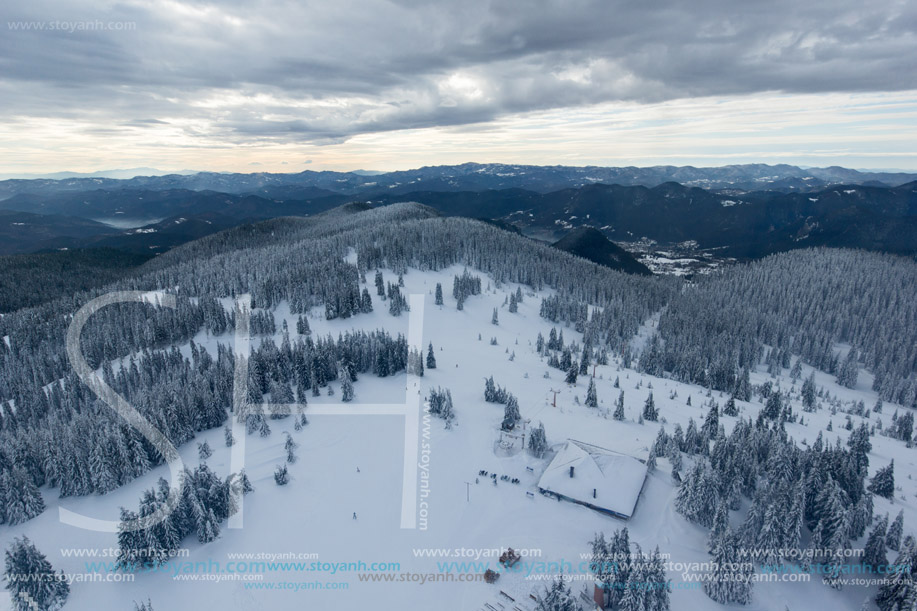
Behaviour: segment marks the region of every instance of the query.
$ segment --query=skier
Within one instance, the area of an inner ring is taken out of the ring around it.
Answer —
[[[360,470],[358,466],[356,469],[357,473],[360,473]]]
[[[355,511],[353,514],[353,520],[357,520],[357,515]]]

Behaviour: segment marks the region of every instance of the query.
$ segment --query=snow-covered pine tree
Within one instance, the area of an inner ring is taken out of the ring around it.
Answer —
[[[903,519],[904,521],[903,510],[900,510],[895,519],[888,528],[886,539],[886,545],[890,550],[899,551],[903,532]]]
[[[887,499],[892,499],[894,495],[895,484],[894,481],[894,459],[887,466],[880,468],[872,478],[867,489],[877,495]]]
[[[285,464],[276,466],[274,473],[274,479],[276,484],[280,486],[286,485],[289,481],[289,476],[287,468]]]
[[[288,432],[284,432],[285,438],[284,448],[286,452],[286,462],[291,464],[295,462],[297,458],[294,451],[298,448],[298,444],[294,441],[292,437]]]
[[[791,378],[794,382],[800,378],[802,371],[801,359],[797,358],[794,363],[790,373]]]
[[[438,282],[435,289],[435,305],[443,305],[443,297],[442,284]]]
[[[620,393],[615,405],[615,410],[613,414],[613,419],[618,421],[622,421],[625,419],[624,406],[624,392],[623,389]]]
[[[873,571],[878,571],[880,566],[884,567],[887,563],[886,544],[886,540],[888,520],[887,515],[878,519],[876,525],[870,533],[864,548],[863,562],[871,566]]]
[[[562,575],[554,579],[551,586],[545,589],[543,594],[537,597],[536,611],[582,611],[582,607],[577,599],[572,593],[570,588],[565,582]]]
[[[485,384],[484,397],[486,402],[497,402],[497,392],[495,383],[492,376],[485,379]]]
[[[717,508],[720,502],[715,473],[708,468],[703,460],[698,460],[693,469],[686,474],[676,496],[675,503],[676,510],[687,519],[706,527],[712,526]]]
[[[297,333],[300,335],[310,335],[311,331],[308,320],[304,315],[299,315],[297,322]]]
[[[543,457],[544,453],[548,448],[548,444],[545,430],[543,424],[539,421],[539,425],[531,431],[529,439],[529,448],[534,455],[540,458]]]
[[[593,379],[590,379],[589,386],[587,392],[585,403],[586,407],[598,408],[598,401],[596,389],[595,384]]]
[[[567,370],[565,381],[568,384],[575,385],[577,381],[578,373],[578,367],[576,362],[572,361]]]
[[[851,348],[840,367],[837,377],[837,383],[847,388],[855,388],[858,377],[857,351],[853,348]]]
[[[718,539],[712,554],[712,563],[714,568],[703,585],[705,593],[713,600],[721,604],[747,604],[751,602],[753,585],[752,578],[754,571],[751,564],[746,558],[740,557],[738,550],[739,542],[728,526]]]
[[[63,572],[57,574],[44,554],[38,550],[27,537],[14,539],[10,547],[5,554],[5,578],[13,607],[18,611],[55,611],[63,606],[70,592],[69,585]]]
[[[505,406],[504,417],[501,426],[502,430],[507,431],[513,430],[518,422],[521,418],[517,399],[514,396],[510,395],[507,400]]]
[[[339,372],[338,376],[341,380],[341,393],[343,402],[349,402],[353,400],[354,396],[354,389],[353,382],[351,378],[350,368],[345,366],[343,363],[339,366]]]
[[[650,392],[645,402],[642,414],[643,419],[647,421],[652,421],[654,422],[658,420],[658,410],[656,409],[652,391]]]
[[[703,424],[701,428],[701,432],[705,439],[710,440],[714,439],[716,437],[719,427],[719,413],[718,406],[714,403],[710,408]]]
[[[455,415],[452,397],[450,389],[445,389],[444,398],[442,404],[442,409],[440,415],[444,420],[446,429],[451,430],[455,419]]]
[[[430,342],[428,347],[428,351],[426,359],[426,365],[427,369],[431,369],[431,370],[436,368],[436,361],[433,349],[432,342]]]
[[[880,587],[875,601],[881,611],[896,611],[913,610],[917,604],[917,541],[909,535],[904,541],[900,551],[894,563],[896,569],[891,571],[886,577]]]
[[[772,420],[777,420],[780,415],[782,407],[782,397],[780,391],[770,392],[765,405],[761,412],[762,417]]]

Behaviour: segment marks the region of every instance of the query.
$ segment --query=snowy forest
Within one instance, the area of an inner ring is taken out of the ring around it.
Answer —
[[[917,406],[917,262],[892,255],[822,248],[786,252],[693,278],[626,275],[474,219],[444,218],[418,203],[372,208],[352,205],[304,219],[275,220],[228,230],[173,249],[108,284],[3,314],[0,322],[0,522],[10,538],[53,506],[78,497],[104,499],[124,487],[132,500],[117,509],[123,522],[153,514],[168,498],[169,483],[159,476],[167,459],[80,380],[68,360],[65,339],[75,311],[109,291],[147,291],[148,301],[107,306],[94,312],[79,340],[88,365],[177,448],[193,447],[200,464],[183,472],[181,501],[169,520],[151,529],[117,533],[117,571],[134,571],[159,561],[141,555],[142,548],[177,549],[192,539],[202,546],[233,535],[220,526],[236,512],[234,492],[253,492],[253,521],[266,507],[255,505],[266,488],[302,486],[319,463],[297,460],[296,449],[320,427],[308,413],[313,402],[371,400],[367,385],[422,378],[421,396],[443,439],[463,434],[491,403],[499,406],[482,430],[496,438],[467,437],[499,458],[523,435],[522,452],[543,470],[557,443],[597,426],[625,426],[650,475],[649,491],[671,489],[669,517],[706,538],[700,554],[717,564],[702,585],[708,604],[750,604],[769,584],[755,585],[753,575],[771,565],[820,566],[819,587],[787,605],[796,609],[826,591],[852,591],[841,579],[851,549],[862,549],[869,564],[913,566],[860,596],[883,611],[913,609],[917,601],[917,544],[914,539],[915,495],[902,492],[901,481],[912,477],[913,411]],[[606,608],[630,611],[678,608],[676,596],[659,556],[668,545],[641,530],[639,546],[613,521],[587,538],[549,520],[539,525],[589,555]],[[249,324],[252,348],[245,360],[249,404],[299,404],[301,414],[250,412],[243,423],[251,438],[283,439],[285,453],[271,479],[251,483],[246,473],[215,472],[209,441],[215,433],[231,452],[234,371],[233,333],[240,315],[233,299],[250,294]],[[450,318],[473,348],[463,352],[454,337],[441,335],[412,350],[408,340],[409,296],[423,277],[426,308]],[[587,609],[595,593],[559,580],[547,587],[529,588],[540,610]],[[17,538],[6,554],[7,574],[56,572],[30,539]],[[72,594],[57,580],[7,586],[56,609]],[[641,516],[664,513],[648,497],[637,504]],[[157,604],[155,591],[130,599],[145,610]],[[637,594],[637,582],[663,583],[657,592]],[[176,308],[162,307],[157,296],[175,295]],[[483,375],[470,363],[487,354]],[[543,397],[530,390],[536,381],[545,384]],[[801,559],[785,550],[810,550]]]

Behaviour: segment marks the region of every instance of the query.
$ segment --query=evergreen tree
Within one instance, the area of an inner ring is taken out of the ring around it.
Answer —
[[[492,376],[485,380],[485,384],[484,397],[486,402],[497,402],[497,392],[494,380]]]
[[[814,370],[807,379],[803,383],[801,391],[803,406],[804,411],[809,412],[815,411],[816,403],[816,392],[814,374]]]
[[[341,393],[343,402],[351,402],[354,397],[354,389],[349,368],[343,365],[339,366],[339,376],[341,380]]]
[[[850,449],[857,473],[865,475],[867,469],[869,464],[868,454],[872,449],[872,445],[869,438],[869,430],[865,422],[850,434],[847,445]]]
[[[498,312],[497,308],[494,308],[493,311],[491,323],[494,325],[498,325],[499,324],[498,317]]]
[[[361,294],[360,311],[363,313],[371,313],[373,310],[372,298],[367,288],[363,287]]]
[[[886,547],[887,524],[888,520],[888,516],[884,516],[878,520],[876,525],[870,533],[864,548],[864,563],[871,566],[873,571],[877,571],[879,567],[887,564]]]
[[[437,283],[435,290],[435,305],[443,305],[443,294],[442,287],[441,283]]]
[[[450,390],[446,389],[444,395],[440,417],[445,420],[445,427],[447,430],[451,430],[455,419],[455,415],[451,392]]]
[[[615,410],[613,414],[613,419],[619,421],[623,421],[625,417],[624,408],[624,394],[623,389],[620,393],[615,405],[616,405]]]
[[[295,442],[290,434],[285,432],[286,437],[284,446],[286,453],[286,462],[291,464],[295,462],[297,458],[294,451],[298,448],[298,444]]]
[[[63,573],[56,573],[47,558],[31,542],[27,537],[14,539],[5,556],[5,576],[13,607],[19,611],[48,610],[57,610],[63,606],[69,594],[69,586]]]
[[[582,607],[565,582],[562,575],[553,580],[551,587],[545,589],[544,594],[537,598],[536,611],[582,611]]]
[[[22,468],[13,468],[8,478],[5,473],[2,482],[2,488],[5,504],[0,509],[4,516],[7,523],[11,525],[15,525],[23,523],[42,513],[46,507],[43,498],[38,488],[33,482],[31,478]],[[109,482],[106,486],[108,492],[116,485],[109,475]]]
[[[307,318],[303,315],[299,315],[297,322],[297,333],[301,335],[311,335],[311,330]]]
[[[887,466],[878,470],[871,480],[867,489],[877,495],[887,499],[892,499],[894,495],[894,459]]]
[[[713,571],[703,585],[705,593],[713,600],[721,604],[747,604],[751,602],[753,585],[752,578],[754,571],[747,559],[740,557],[738,550],[738,541],[727,525],[724,532],[719,538],[712,554]]]
[[[515,397],[511,395],[506,402],[504,416],[501,427],[505,431],[509,431],[514,429],[521,417],[517,401]]]
[[[720,502],[715,473],[711,472],[702,460],[697,462],[692,470],[687,473],[681,486],[678,490],[675,501],[675,507],[677,511],[689,520],[706,527],[712,526],[716,513],[717,508]]]
[[[710,440],[714,439],[717,434],[719,427],[719,414],[717,405],[713,404],[709,410],[701,429],[702,434],[706,439]]]
[[[577,363],[573,361],[567,370],[565,381],[568,385],[569,384],[575,385],[577,381],[578,373]]]
[[[910,611],[917,607],[917,543],[912,536],[908,536],[905,540],[901,550],[894,563],[895,568],[890,575],[887,575],[879,589],[876,602],[881,611]]]
[[[585,349],[584,354],[582,359],[580,361],[579,369],[578,374],[582,376],[587,376],[589,373],[588,366],[589,362],[587,357],[585,355]]]
[[[899,551],[903,530],[903,509],[902,509],[888,528],[886,539],[886,545],[890,550]]]
[[[847,388],[854,388],[857,382],[858,375],[857,352],[855,349],[851,348],[844,360],[837,377],[837,383]]]
[[[712,554],[720,543],[722,537],[726,534],[729,527],[729,510],[727,502],[720,502],[709,533],[707,541],[707,551]]]
[[[594,380],[590,379],[589,386],[587,390],[587,394],[585,402],[586,406],[594,408],[598,407],[598,402],[596,390]]]
[[[652,421],[654,422],[658,420],[658,411],[655,406],[652,392],[650,392],[645,402],[642,414],[643,419],[648,421]]]
[[[281,486],[286,485],[289,481],[289,476],[288,471],[286,465],[278,465],[275,469],[274,475],[274,479],[277,485]]]
[[[735,400],[735,396],[730,396],[723,408],[723,414],[727,416],[736,417],[738,416],[738,409]]]
[[[434,354],[433,347],[431,342],[428,347],[428,351],[426,359],[426,365],[427,369],[436,369],[436,360]]]
[[[794,382],[800,378],[802,372],[801,359],[797,358],[794,363],[790,373],[791,378]]]
[[[198,444],[198,448],[199,460],[204,461],[212,456],[212,451],[208,443],[206,441]]]
[[[890,430],[891,436],[906,443],[910,443],[913,435],[914,417],[913,413],[910,411],[906,411],[903,415],[893,419],[893,424]]]
[[[776,392],[771,392],[768,397],[764,408],[761,413],[762,417],[772,420],[776,420],[780,415],[782,407],[782,399],[780,391]]]
[[[539,422],[539,425],[531,431],[529,439],[529,448],[534,455],[540,458],[543,457],[545,451],[547,450],[548,446],[545,430],[543,424]]]

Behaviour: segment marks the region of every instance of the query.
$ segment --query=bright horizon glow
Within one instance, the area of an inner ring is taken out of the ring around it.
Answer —
[[[657,104],[613,102],[584,107],[521,113],[482,123],[449,127],[432,127],[358,134],[340,143],[322,144],[265,141],[228,143],[206,135],[206,123],[199,124],[195,137],[168,124],[140,128],[122,126],[94,136],[91,123],[77,119],[8,118],[0,127],[0,149],[11,152],[0,165],[2,177],[67,172],[88,173],[138,167],[172,171],[257,172],[295,173],[305,170],[362,170],[389,171],[470,162],[538,165],[617,166],[693,165],[699,167],[760,163],[823,167],[834,165],[876,171],[917,170],[917,91],[891,93],[760,95],[680,99]]]

